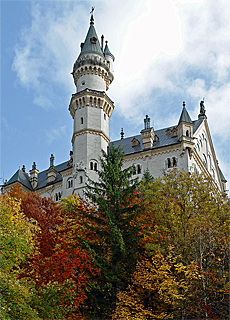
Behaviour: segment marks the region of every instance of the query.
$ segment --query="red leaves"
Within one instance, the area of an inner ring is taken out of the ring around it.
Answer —
[[[71,225],[69,226],[65,219],[64,210],[50,199],[41,198],[35,193],[29,193],[22,199],[21,208],[26,216],[35,220],[37,224],[34,239],[34,252],[33,256],[28,257],[22,277],[29,277],[35,281],[37,290],[44,284],[55,283],[61,285],[65,285],[69,296],[73,298],[71,301],[76,307],[87,298],[84,293],[84,286],[86,285],[89,275],[94,275],[100,272],[92,267],[92,261],[87,252],[80,249],[71,241],[68,242],[68,235],[71,231]],[[64,301],[61,296],[59,302]]]

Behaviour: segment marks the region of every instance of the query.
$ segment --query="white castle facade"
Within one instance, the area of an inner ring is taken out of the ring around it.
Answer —
[[[45,197],[51,197],[56,201],[73,194],[82,194],[87,182],[87,176],[96,182],[97,176],[97,170],[100,170],[100,164],[101,148],[106,152],[108,147],[111,142],[109,136],[109,122],[114,108],[114,104],[106,93],[114,78],[113,69],[114,57],[108,47],[107,40],[104,45],[104,37],[99,41],[94,25],[94,18],[91,14],[90,26],[84,43],[81,44],[81,51],[74,65],[72,73],[77,92],[72,95],[70,102],[69,110],[74,122],[74,126],[72,138],[72,150],[69,158],[66,162],[55,165],[53,153],[50,158],[50,167],[40,173],[34,161],[31,169],[28,174],[24,166],[15,173],[5,185],[4,190],[16,183],[20,183],[25,191],[35,191]],[[226,191],[226,181],[218,165],[208,125],[203,101],[200,101],[200,112],[197,120],[192,121],[188,113],[184,101],[178,124],[158,130],[154,130],[150,123],[150,118],[146,116],[143,130],[135,136],[125,138],[122,130],[121,139],[113,142],[116,148],[120,145],[125,154],[124,168],[134,164],[136,168],[136,175],[141,179],[146,169],[155,178],[160,177],[165,169],[172,170],[176,167],[187,172],[196,171],[212,177],[218,189],[222,192]]]

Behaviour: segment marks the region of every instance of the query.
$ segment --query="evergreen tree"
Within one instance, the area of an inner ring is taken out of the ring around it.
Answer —
[[[112,144],[107,155],[104,151],[100,163],[101,167],[98,173],[98,182],[91,181],[86,192],[86,196],[92,201],[95,206],[93,211],[88,214],[84,213],[88,219],[87,227],[92,233],[97,241],[91,241],[84,240],[84,244],[92,254],[95,262],[101,271],[100,275],[93,279],[88,291],[86,294],[88,298],[86,301],[87,316],[94,318],[109,318],[116,305],[116,295],[119,290],[125,289],[129,282],[130,276],[135,269],[139,248],[138,244],[139,240],[139,228],[135,222],[135,218],[139,214],[141,209],[140,200],[140,194],[137,189],[138,185],[138,179],[132,179],[135,170],[134,166],[122,170],[124,154],[120,148],[116,149]]]

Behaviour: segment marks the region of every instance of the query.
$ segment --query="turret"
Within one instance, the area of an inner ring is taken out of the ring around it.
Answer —
[[[74,79],[75,84],[77,93],[87,88],[92,90],[103,91],[108,90],[110,84],[113,80],[113,66],[114,56],[110,52],[108,48],[107,42],[103,53],[104,39],[102,35],[101,44],[98,38],[94,25],[94,19],[92,13],[90,21],[90,26],[84,42],[81,45],[81,51],[74,65],[72,74]]]
[[[81,51],[74,65],[72,74],[76,88],[76,93],[72,95],[69,107],[70,113],[74,121],[74,130],[72,138],[73,152],[73,175],[75,182],[76,190],[84,188],[87,181],[87,176],[96,182],[97,178],[97,171],[99,167],[99,159],[101,155],[101,150],[107,152],[107,148],[110,141],[109,136],[109,121],[113,111],[114,107],[113,101],[105,93],[108,89],[110,84],[113,80],[113,70],[112,72],[114,58],[108,48],[108,43],[104,46],[104,36],[101,37],[101,41],[99,41],[94,25],[93,13],[90,19],[90,26],[84,42],[81,46]]]
[[[177,129],[179,142],[184,140],[192,142],[193,140],[193,127],[194,125],[190,117],[186,108],[185,102],[183,102],[183,107],[182,111],[178,124]]]

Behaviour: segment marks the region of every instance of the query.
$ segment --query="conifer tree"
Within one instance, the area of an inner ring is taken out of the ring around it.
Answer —
[[[100,163],[100,169],[98,172],[98,182],[91,181],[86,192],[86,196],[92,201],[95,206],[88,216],[89,221],[87,226],[98,240],[96,241],[84,241],[85,246],[87,247],[94,257],[95,262],[101,271],[100,275],[95,278],[92,282],[88,292],[86,294],[88,298],[86,302],[88,311],[87,316],[101,318],[109,318],[116,305],[116,295],[118,291],[125,288],[129,282],[131,273],[134,272],[136,263],[138,256],[139,228],[135,222],[135,218],[139,214],[141,209],[140,202],[140,194],[137,190],[138,184],[138,180],[132,178],[135,170],[134,166],[122,170],[124,154],[120,148],[116,149],[112,144],[107,155],[104,151]]]

